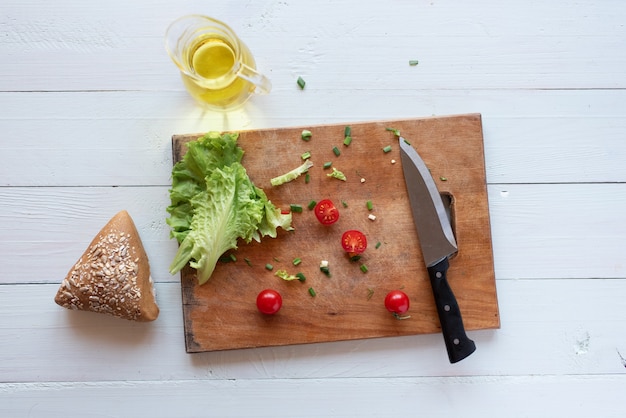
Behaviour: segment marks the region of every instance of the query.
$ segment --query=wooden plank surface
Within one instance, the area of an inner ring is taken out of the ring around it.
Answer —
[[[278,207],[287,208],[291,204],[303,205],[304,213],[293,213],[294,232],[279,231],[277,239],[264,239],[261,243],[241,244],[236,252],[237,263],[219,263],[209,283],[199,286],[192,268],[184,269],[181,275],[186,346],[189,352],[193,352],[432,333],[440,330],[429,281],[411,216],[396,138],[387,128],[399,129],[425,160],[438,184],[440,192],[452,194],[455,230],[460,251],[451,264],[450,283],[458,299],[468,330],[499,327],[499,322],[485,174],[482,127],[480,114],[350,124],[354,141],[347,147],[342,144],[346,124],[323,125],[307,127],[314,135],[309,142],[299,138],[303,127],[241,131],[239,142],[245,153],[243,163],[254,183],[263,189]],[[361,261],[370,270],[364,274],[357,263],[349,262],[340,246],[340,235],[347,229],[359,229],[368,236],[369,246]],[[402,288],[411,298],[411,319],[398,321],[385,310],[383,302],[386,292]],[[306,184],[303,177],[281,186],[272,187],[268,180],[301,164],[300,154],[310,150],[314,166],[309,171],[311,182]],[[329,227],[321,225],[306,207],[309,201],[330,198],[340,209],[340,221]],[[279,314],[269,317],[258,313],[254,302],[257,294],[265,288],[274,288],[283,295],[284,305]],[[306,283],[282,281],[264,267],[268,263],[292,273],[302,272],[307,278]],[[174,161],[178,161],[185,152],[185,142],[198,138],[197,134],[173,136]],[[322,167],[327,160],[348,177],[346,182],[327,177],[330,170]],[[331,278],[319,271],[320,260],[330,261]],[[290,262],[297,257],[303,260],[297,268]],[[369,213],[366,207],[369,199],[375,208]],[[314,288],[318,296],[310,297],[308,287]],[[342,151],[339,157],[332,152],[335,145]],[[388,154],[381,150],[388,144],[393,148]],[[370,213],[376,216],[375,222],[367,218]]]
[[[626,317],[622,309],[626,293],[626,265],[623,261],[626,205],[626,107],[625,2],[616,0],[476,2],[385,2],[217,1],[200,11],[198,2],[110,1],[99,6],[76,0],[42,1],[4,0],[0,6],[0,83],[1,132],[0,163],[0,417],[62,417],[79,410],[82,416],[198,416],[243,417],[269,414],[275,417],[381,417],[393,412],[415,416],[620,418],[625,415],[620,395],[626,388]],[[186,354],[184,345],[180,277],[166,271],[176,249],[165,222],[171,167],[172,133],[271,128],[479,112],[482,118],[501,329],[469,332],[480,349],[466,361],[450,366],[439,334]],[[59,308],[52,299],[60,281],[92,236],[116,210],[127,208],[132,212],[152,263],[162,315],[152,324],[136,324]],[[174,18],[199,11],[219,17],[233,27],[255,54],[260,69],[272,79],[272,94],[254,97],[240,114],[203,113],[190,99],[163,47],[163,31]],[[308,82],[302,91],[294,81],[301,74]],[[419,59],[418,66],[408,66],[408,59]]]
[[[246,418],[259,415],[259,411],[269,410],[280,416],[297,416],[302,418],[343,417],[377,418],[386,417],[401,404],[404,408],[435,417],[453,416],[462,408],[465,418],[502,417],[523,418],[527,416],[546,418],[564,415],[571,418],[597,417],[598,406],[602,405],[602,418],[623,418],[623,409],[618,399],[623,393],[624,377],[616,375],[594,375],[583,377],[571,377],[565,381],[559,375],[522,376],[487,377],[475,376],[464,378],[453,376],[441,376],[429,378],[411,376],[401,379],[385,377],[374,379],[353,378],[313,379],[270,379],[248,380],[244,384],[231,380],[173,380],[139,383],[133,382],[104,382],[97,386],[78,383],[65,383],[51,391],[44,383],[12,385],[5,390],[3,409],[21,413],[14,415],[32,418],[67,418],[67,399],[73,399],[74,408],[88,411],[96,410],[101,412],[87,417],[122,416],[140,400],[148,405],[158,404],[159,408],[150,411],[150,418],[169,418],[185,412],[185,416],[205,416],[207,410],[223,412],[223,417]],[[277,402],[275,397],[267,394],[283,394],[290,393],[285,401]],[[335,405],[346,405],[346,414],[337,415]],[[580,402],[572,402],[572,399],[585,399]],[[532,403],[528,399],[539,400]]]
[[[24,142],[0,141],[3,174],[0,178],[0,186],[22,187],[69,186],[169,186],[171,170],[171,134],[178,132],[203,132],[209,129],[217,130],[278,128],[313,123],[330,123],[407,118],[417,115],[442,115],[480,111],[484,131],[487,183],[571,183],[626,182],[626,152],[621,147],[626,126],[626,116],[620,105],[626,101],[626,89],[604,90],[441,90],[435,95],[413,90],[394,93],[395,101],[362,109],[360,102],[377,103],[377,94],[358,90],[338,100],[337,94],[326,91],[315,92],[317,101],[335,103],[336,109],[331,115],[321,106],[303,106],[302,97],[286,93],[273,103],[273,111],[268,113],[265,102],[245,110],[245,116],[225,118],[219,113],[203,113],[201,118],[193,117],[199,113],[184,91],[81,93],[80,100],[65,92],[4,93],[0,95],[0,106],[3,110],[2,126],[5,137],[22,137]],[[67,158],[67,149],[72,149],[73,157]],[[24,143],[28,143],[28,152],[24,153]],[[254,100],[267,99],[258,95]]]

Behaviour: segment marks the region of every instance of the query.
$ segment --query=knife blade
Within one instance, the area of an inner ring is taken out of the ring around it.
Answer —
[[[472,354],[476,348],[475,344],[466,334],[459,306],[447,279],[447,273],[449,266],[449,258],[457,252],[458,248],[449,217],[439,192],[429,170],[417,152],[403,137],[399,137],[400,152],[403,171],[413,218],[422,252],[429,276],[444,340],[450,363],[455,363],[462,360]]]

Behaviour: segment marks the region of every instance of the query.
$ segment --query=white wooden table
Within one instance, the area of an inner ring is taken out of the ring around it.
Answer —
[[[453,416],[462,417],[621,417],[625,416],[626,361],[626,4],[622,1],[388,1],[152,1],[4,0],[0,6],[0,411],[1,417],[324,417]],[[234,130],[470,113],[482,113],[501,329],[470,332],[479,350],[461,363],[449,365],[440,335],[431,335],[197,354],[185,353],[179,278],[166,272],[176,248],[165,222],[171,166],[171,134],[216,130]],[[137,224],[151,261],[161,315],[153,324],[138,324],[96,314],[66,311],[52,301],[58,285],[96,232],[120,209],[128,209]],[[171,20],[188,13],[206,13],[229,23],[254,52],[259,68],[273,80],[272,94],[253,98],[243,110],[226,115],[200,110],[189,97],[163,48],[163,33]],[[303,92],[295,83],[299,75],[308,82]]]

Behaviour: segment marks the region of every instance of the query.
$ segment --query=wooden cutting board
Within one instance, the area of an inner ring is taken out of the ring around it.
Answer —
[[[302,205],[303,213],[293,213],[294,232],[279,231],[278,237],[248,244],[240,242],[235,262],[219,263],[207,285],[198,286],[194,269],[187,267],[181,274],[186,351],[196,352],[432,333],[441,332],[429,280],[411,216],[396,137],[385,128],[396,128],[417,150],[431,171],[441,192],[451,194],[455,232],[460,252],[451,261],[448,277],[461,309],[467,330],[499,328],[499,321],[487,196],[481,118],[479,114],[464,115],[350,124],[353,140],[349,146],[343,145],[345,124],[242,131],[238,142],[245,152],[242,162],[255,185],[263,189],[276,206],[287,209],[293,204]],[[347,229],[358,229],[366,234],[369,245],[360,263],[350,262],[339,244],[341,235]],[[384,296],[393,289],[402,289],[411,298],[410,319],[396,320],[384,307]],[[307,206],[312,199],[318,201],[328,197],[340,208],[340,220],[332,226],[322,226]],[[310,183],[306,183],[304,176],[284,185],[272,187],[269,180],[302,164],[301,153],[311,151]],[[283,296],[283,308],[273,316],[259,314],[255,304],[257,293],[271,287]],[[186,142],[199,138],[199,134],[173,135],[173,162],[179,161],[186,151]],[[284,281],[274,275],[281,268],[292,274],[303,272],[307,281]],[[332,170],[322,168],[327,161],[347,176],[346,182],[326,176]],[[331,278],[319,271],[320,260],[328,260]],[[300,139],[303,128],[312,131],[310,142]],[[296,257],[303,261],[297,267],[291,263]],[[335,146],[342,152],[338,157],[332,152]],[[373,210],[367,210],[366,201],[372,201]],[[362,272],[359,264],[366,264],[368,272]],[[392,149],[387,154],[382,150],[389,144]],[[274,265],[273,272],[266,269],[267,263]],[[310,295],[308,288],[314,288],[316,297]]]

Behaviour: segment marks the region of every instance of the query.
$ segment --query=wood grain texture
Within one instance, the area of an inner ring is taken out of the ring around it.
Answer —
[[[303,127],[242,131],[238,142],[245,154],[242,162],[254,183],[265,190],[270,200],[280,208],[298,204],[305,208],[303,213],[293,213],[294,232],[280,231],[277,238],[240,246],[234,253],[239,261],[234,263],[219,263],[207,285],[198,285],[194,269],[184,269],[181,274],[187,351],[194,352],[431,333],[438,332],[440,328],[408,201],[396,137],[387,128],[398,129],[419,151],[437,181],[440,191],[453,195],[453,209],[459,252],[452,260],[449,279],[462,311],[466,328],[472,330],[499,327],[499,321],[485,175],[481,115],[463,115],[447,117],[360,123],[350,123],[353,141],[348,147],[343,145],[345,124],[310,126],[313,139],[304,142],[300,137]],[[359,263],[349,262],[340,245],[341,234],[350,228],[366,232],[370,246]],[[411,298],[411,320],[398,321],[384,310],[383,297],[390,291],[401,287]],[[341,213],[339,221],[331,227],[322,226],[306,207],[309,201],[329,198],[335,202]],[[258,314],[254,303],[257,294],[265,288],[275,288],[283,295],[284,305],[279,314],[269,317]],[[301,164],[300,154],[311,151],[310,183],[306,184],[303,177],[277,187],[270,186],[270,179]],[[282,281],[264,267],[269,263],[292,274],[303,272],[307,283]],[[174,160],[178,161],[185,152],[185,144],[198,135],[182,135],[173,137]],[[328,160],[348,177],[345,182],[328,177],[323,165]],[[318,270],[321,259],[330,262],[331,278],[327,277]],[[303,263],[295,268],[290,261],[300,257]],[[367,200],[373,201],[374,208],[370,213],[366,207]],[[370,271],[362,274],[358,264],[365,264]],[[311,286],[318,295],[312,299],[307,290]],[[332,152],[335,146],[340,149],[339,157]],[[368,219],[369,213],[377,216],[375,222]],[[383,148],[390,145],[392,152],[384,153]],[[382,244],[378,250],[373,247],[378,241]],[[370,289],[375,293],[368,299]]]
[[[308,379],[271,379],[251,380],[243,382],[224,380],[142,382],[107,382],[97,386],[74,383],[60,385],[52,390],[43,384],[11,385],[0,395],[0,411],[33,418],[67,418],[67,399],[73,399],[75,407],[87,411],[82,415],[89,418],[104,416],[123,417],[128,410],[133,410],[139,398],[148,405],[159,404],[149,415],[154,418],[169,418],[173,416],[204,416],[209,411],[217,416],[237,417],[268,416],[259,411],[271,411],[271,415],[311,418],[330,416],[379,418],[397,410],[399,406],[422,416],[450,416],[463,409],[467,418],[481,418],[485,416],[505,416],[513,418],[567,416],[573,418],[585,418],[596,415],[600,407],[605,418],[623,418],[621,398],[625,383],[624,375],[575,377],[564,381],[558,376],[540,376],[510,376],[494,378],[473,377],[463,378],[448,376],[429,378],[420,377],[364,379],[358,378]],[[336,405],[346,405],[345,412],[338,414]],[[290,393],[287,397],[275,394]]]
[[[622,261],[622,236],[626,235],[626,183],[597,184],[495,184],[487,185],[496,277],[498,281],[525,279],[577,280],[592,277],[620,279],[626,277],[626,265]],[[168,186],[152,187],[0,187],[0,263],[1,267],[0,284],[59,283],[101,225],[118,210],[127,208],[135,220],[150,259],[154,279],[158,282],[179,282],[179,275],[169,275],[168,268],[177,248],[175,240],[170,239],[165,209],[169,203]]]
[[[0,1],[0,317],[0,417],[66,417],[75,409],[84,417],[169,416],[377,417],[390,415],[441,417],[622,417],[626,375],[626,317],[623,311],[626,288],[623,248],[626,231],[626,149],[624,145],[626,89],[626,3],[618,0],[472,2],[319,0],[212,1],[208,8],[196,1],[114,0],[99,4],[77,0]],[[172,133],[218,130],[248,130],[471,113],[482,114],[485,163],[501,329],[470,331],[480,349],[466,362],[450,366],[439,334],[431,334],[186,354],[180,281],[166,270],[177,248],[164,223],[170,181]],[[119,209],[130,209],[155,271],[161,315],[156,322],[143,326],[93,314],[64,311],[51,300],[63,276],[101,225]],[[242,111],[224,115],[199,109],[186,93],[162,45],[166,25],[183,14],[210,13],[231,25],[256,55],[258,66],[274,83],[271,95],[255,96]],[[303,91],[294,82],[301,74],[308,82]]]
[[[313,124],[414,118],[423,116],[481,112],[488,183],[563,183],[626,182],[626,154],[621,146],[626,125],[626,115],[621,106],[626,100],[626,90],[408,90],[386,95],[367,89],[357,90],[349,94],[328,90],[300,92],[286,89],[267,96],[255,96],[245,110],[225,117],[217,112],[201,112],[185,92],[167,91],[143,92],[66,92],[0,93],[0,106],[3,110],[2,127],[7,139],[21,137],[21,141],[0,141],[0,186],[22,187],[41,186],[168,186],[171,169],[171,135],[180,132],[205,132],[211,130],[243,130],[300,126]],[[313,103],[332,103],[335,111],[330,114],[323,107]],[[67,158],[68,149],[72,150],[73,158]]]
[[[309,88],[324,88],[344,93],[366,88],[379,91],[382,95],[414,88],[459,89],[623,88],[626,68],[624,32],[615,1],[602,8],[592,1],[544,4],[533,7],[519,0],[502,5],[482,1],[475,11],[450,3],[404,2],[396,7],[374,2],[355,6],[348,3],[337,4],[327,0],[314,4],[265,1],[256,4],[246,3],[243,12],[227,2],[215,2],[209,14],[226,19],[256,55],[260,69],[271,74],[276,89],[293,86],[297,72],[309,79]],[[3,3],[6,12],[2,24],[3,51],[14,59],[0,61],[0,91],[14,91],[17,84],[23,90],[157,90],[182,89],[177,73],[163,49],[163,34],[168,24],[177,17],[200,11],[192,3],[174,4],[159,1],[149,4],[150,19],[138,24],[138,15],[145,13],[141,6],[133,7],[132,13],[88,8],[78,0],[64,0],[59,4],[46,4],[24,10],[18,0]],[[408,59],[420,59],[419,76],[408,65]],[[364,61],[367,56],[367,70],[356,64]],[[69,8],[76,10],[69,16],[64,11]]]
[[[472,356],[472,360],[450,367],[441,336],[436,334],[369,339],[337,342],[187,354],[185,350],[180,283],[156,283],[157,301],[161,309],[160,317],[153,323],[139,324],[89,312],[70,312],[56,305],[52,299],[59,285],[49,284],[0,286],[0,348],[3,358],[12,360],[0,363],[0,374],[7,382],[83,382],[87,385],[99,382],[180,381],[236,381],[243,385],[249,380],[284,379],[289,382],[311,379],[361,378],[365,379],[451,376],[499,379],[508,376],[560,376],[564,382],[571,378],[584,378],[591,375],[623,375],[624,367],[620,355],[626,355],[626,343],[622,337],[626,331],[626,321],[621,303],[626,296],[623,280],[604,279],[550,280],[520,280],[497,281],[502,325],[501,329],[472,331],[472,337],[480,348]],[[1,394],[7,385],[0,384]]]

